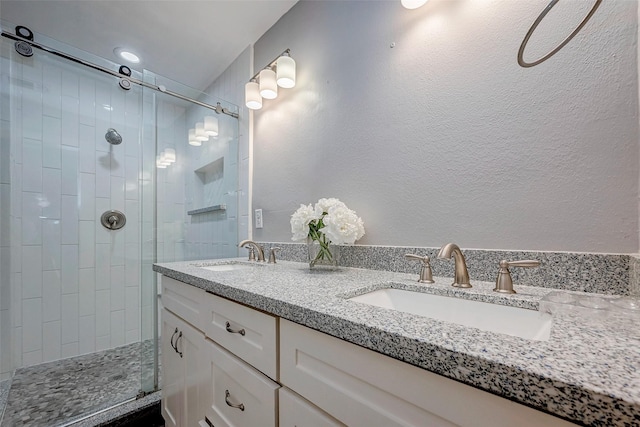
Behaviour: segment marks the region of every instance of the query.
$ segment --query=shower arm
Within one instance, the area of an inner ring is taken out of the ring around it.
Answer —
[[[169,95],[204,107],[212,110],[219,114],[225,114],[238,119],[238,113],[233,112],[221,106],[220,102],[215,106],[196,100],[172,91],[168,90],[163,86],[157,86],[129,76],[124,76],[117,72],[93,63],[84,60],[30,40],[9,32],[2,30],[2,36],[15,41],[20,41],[27,43],[31,46],[49,53],[102,72],[111,75],[120,79],[125,78],[131,82],[141,86],[155,90]]]

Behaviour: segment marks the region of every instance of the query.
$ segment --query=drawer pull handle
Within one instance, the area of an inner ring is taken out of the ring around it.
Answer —
[[[242,403],[238,404],[234,404],[229,401],[230,394],[229,390],[225,390],[225,401],[227,405],[231,407],[241,409],[239,410],[244,411],[245,408],[243,404]]]
[[[178,347],[178,342],[182,337],[183,335],[182,331],[180,331],[178,337],[176,338],[175,347],[176,352],[180,355],[181,359],[183,356],[183,352],[178,350],[177,345]]]
[[[226,331],[230,333],[237,333],[243,336],[245,336],[245,332],[246,333],[244,328],[242,329],[237,330],[231,329],[231,326],[229,322],[227,320],[226,325]]]
[[[170,340],[170,343],[172,347],[175,351],[177,351],[176,346],[175,346],[173,341],[175,336],[178,332],[178,328],[176,326],[174,333],[173,332],[172,336]]]

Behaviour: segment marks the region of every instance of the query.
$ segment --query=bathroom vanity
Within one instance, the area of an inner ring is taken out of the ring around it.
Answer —
[[[153,269],[162,274],[162,360],[163,364],[162,411],[168,426],[369,426],[455,426],[488,425],[505,426],[638,425],[640,421],[640,385],[638,335],[605,322],[581,322],[572,313],[553,315],[549,334],[525,338],[434,319],[420,315],[363,303],[357,297],[381,289],[393,289],[461,298],[531,311],[550,289],[520,286],[518,295],[491,294],[492,283],[475,282],[470,290],[453,290],[449,278],[437,278],[434,285],[417,285],[414,275],[350,268],[324,273],[310,272],[306,264],[282,261],[277,264],[253,263],[235,259],[157,264]]]

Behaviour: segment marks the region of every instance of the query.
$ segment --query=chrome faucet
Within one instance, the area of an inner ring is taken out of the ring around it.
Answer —
[[[265,260],[264,256],[264,252],[261,246],[260,246],[256,243],[250,240],[242,240],[238,245],[238,247],[242,248],[247,246],[248,245],[252,246],[254,250],[257,255],[257,261],[259,261],[264,262]]]
[[[453,243],[448,243],[441,248],[438,254],[438,258],[445,259],[450,259],[453,254],[454,260],[454,267],[455,271],[452,286],[462,288],[470,288],[471,286],[468,272],[465,259],[459,247]]]

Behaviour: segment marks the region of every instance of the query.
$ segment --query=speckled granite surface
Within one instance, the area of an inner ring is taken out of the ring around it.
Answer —
[[[468,267],[471,280],[495,282],[500,260],[509,260],[538,259],[542,265],[537,268],[512,268],[511,273],[515,284],[524,283],[533,286],[616,295],[630,295],[632,288],[632,266],[638,264],[639,260],[630,255],[554,252],[479,250],[462,248]],[[433,274],[438,276],[453,277],[454,265],[453,260],[437,259],[438,248],[397,247],[352,245],[354,246],[340,246],[340,265],[351,267],[409,273],[419,271],[419,265],[415,262],[404,260],[404,254],[411,253],[430,256]],[[266,249],[275,246],[282,248],[278,255],[281,260],[304,262],[307,257],[306,243],[260,242]],[[636,275],[635,288],[639,286],[638,275]]]
[[[493,283],[472,281],[474,287],[469,290],[451,290],[451,278],[435,277],[436,283],[432,285],[416,285],[417,275],[349,268],[343,268],[335,272],[310,272],[306,264],[282,261],[277,264],[232,271],[215,272],[196,267],[194,262],[158,264],[153,267],[155,271],[213,293],[284,318],[395,358],[584,425],[605,426],[640,426],[640,330],[637,319],[632,317],[590,318],[571,312],[555,314],[549,341],[534,341],[457,325],[406,313],[374,307],[347,300],[346,296],[361,293],[363,289],[384,286],[421,289],[440,294],[456,294],[463,297],[516,306],[534,308],[549,289],[516,285],[517,295],[503,295],[492,293]],[[246,262],[243,257],[233,262]],[[215,259],[212,263],[229,261]]]

